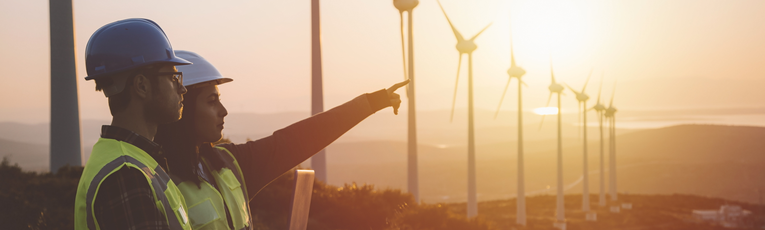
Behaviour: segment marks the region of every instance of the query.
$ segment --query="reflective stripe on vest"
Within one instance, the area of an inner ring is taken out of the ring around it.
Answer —
[[[91,182],[86,196],[87,218],[88,229],[96,229],[94,217],[92,211],[92,207],[94,200],[95,194],[102,180],[113,171],[120,167],[126,163],[130,163],[138,166],[145,175],[150,179],[152,183],[151,185],[155,190],[155,194],[162,203],[171,230],[181,230],[183,229],[178,221],[170,218],[171,216],[175,218],[175,212],[172,208],[164,191],[167,191],[167,184],[170,180],[168,176],[163,169],[158,166],[153,171],[157,173],[153,175],[146,165],[134,158],[129,156],[121,156],[116,159],[106,164],[95,176]],[[161,188],[157,192],[156,188]]]

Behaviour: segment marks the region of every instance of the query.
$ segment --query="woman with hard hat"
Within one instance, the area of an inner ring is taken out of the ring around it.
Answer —
[[[396,113],[401,101],[395,90],[407,84],[408,80],[394,85],[390,88],[359,96],[341,105],[276,131],[271,136],[241,144],[223,144],[216,146],[210,144],[221,140],[225,115],[229,114],[220,101],[217,85],[233,81],[220,75],[217,69],[198,54],[187,51],[175,51],[176,55],[194,64],[177,67],[184,75],[184,85],[188,90],[183,101],[184,110],[180,121],[158,127],[155,141],[163,146],[163,151],[168,163],[169,173],[184,196],[188,209],[188,215],[193,229],[253,229],[250,217],[249,201],[265,186],[280,175],[298,165],[327,146],[357,124],[375,112],[392,105]]]

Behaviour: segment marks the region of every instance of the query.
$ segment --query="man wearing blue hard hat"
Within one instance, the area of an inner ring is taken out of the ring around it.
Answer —
[[[102,126],[101,137],[94,146],[79,182],[75,203],[75,229],[191,229],[184,197],[166,172],[164,158],[160,157],[160,146],[153,141],[158,125],[178,121],[182,115],[184,87],[182,73],[177,71],[175,65],[187,65],[192,63],[176,56],[164,31],[153,21],[146,19],[126,19],[107,24],[94,32],[87,44],[86,55],[87,80],[95,80],[96,90],[103,91],[108,100],[109,108],[113,117],[111,125]]]

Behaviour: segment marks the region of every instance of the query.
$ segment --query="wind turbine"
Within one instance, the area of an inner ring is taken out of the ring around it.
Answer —
[[[311,0],[311,25],[312,31],[311,35],[312,45],[312,63],[311,92],[312,96],[311,113],[313,115],[323,112],[323,87],[322,66],[320,18],[320,8],[319,0]],[[311,166],[315,171],[317,180],[328,183],[326,161],[326,149],[323,149],[311,158]]]
[[[475,166],[475,156],[473,102],[472,52],[478,47],[474,42],[477,37],[491,25],[491,23],[484,28],[471,38],[467,40],[458,32],[449,19],[439,0],[437,1],[458,41],[456,47],[459,52],[459,58],[457,72],[457,80],[455,84],[455,93],[453,98],[453,102],[450,121],[453,120],[454,108],[456,100],[456,93],[459,80],[459,72],[463,53],[468,55],[468,188],[467,217],[470,218],[477,215],[476,171]]]
[[[564,208],[563,183],[562,162],[562,134],[561,125],[562,127],[561,118],[561,94],[563,93],[564,87],[556,82],[554,75],[553,67],[551,61],[551,76],[552,82],[548,88],[550,92],[547,104],[548,106],[553,93],[557,94],[557,147],[557,176],[558,174],[557,185],[556,220],[553,225],[561,229],[561,230],[565,230],[566,226]],[[540,129],[544,120],[544,114],[540,126]]]
[[[510,42],[511,66],[507,71],[509,78],[499,103],[495,116],[495,120],[498,114],[509,85],[513,78],[518,78],[518,150],[517,154],[518,160],[518,174],[517,172],[518,177],[517,194],[516,198],[517,202],[517,206],[516,223],[525,226],[526,222],[525,187],[524,169],[523,146],[523,133],[522,129],[523,125],[522,120],[522,89],[521,85],[525,84],[521,79],[526,72],[524,69],[516,65],[513,50],[512,33],[511,35]]]
[[[576,96],[578,103],[578,111],[583,117],[583,145],[583,180],[582,209],[585,213],[590,211],[589,196],[589,177],[588,166],[587,133],[587,101],[590,97],[584,92],[586,88],[592,73],[592,69],[581,91],[577,91],[568,85],[566,85]]]
[[[414,196],[415,202],[420,203],[419,193],[418,172],[417,143],[416,121],[414,88],[415,84],[414,80],[413,27],[412,18],[413,9],[419,4],[419,0],[394,0],[392,4],[399,10],[400,16],[401,39],[403,68],[404,72],[404,78],[410,80],[407,90],[408,106],[408,160],[407,187],[408,191]],[[404,40],[404,24],[403,13],[408,11],[408,38],[409,68],[407,68],[405,47]]]
[[[604,113],[606,108],[601,102],[602,82],[603,76],[601,80],[598,96],[596,105],[591,108],[591,109],[596,111],[599,120],[600,138],[600,185],[599,202],[599,206],[606,206],[605,191],[605,182],[604,159],[604,146],[603,129],[603,125]]]
[[[615,114],[617,110],[613,105],[613,101],[616,87],[616,83],[614,83],[614,90],[610,101],[609,106],[605,111],[605,118],[609,121],[610,125],[610,145],[609,143],[610,151],[609,158],[610,162],[609,171],[610,181],[609,185],[611,200],[616,202],[617,198],[616,173],[616,161],[615,157],[616,151],[615,130],[616,132],[615,123]]]

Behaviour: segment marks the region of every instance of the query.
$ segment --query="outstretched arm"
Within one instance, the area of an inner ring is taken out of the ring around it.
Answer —
[[[235,156],[243,172],[250,200],[254,197],[260,190],[277,177],[304,161],[326,147],[353,127],[370,115],[388,106],[392,106],[396,115],[401,102],[399,95],[395,93],[396,89],[408,84],[408,80],[394,85],[388,89],[380,90],[373,93],[361,95],[343,104],[295,123],[275,132],[270,136],[243,144],[226,144],[222,146],[230,150]]]

